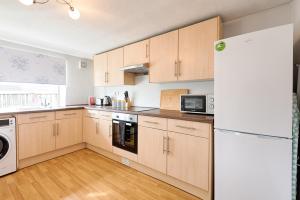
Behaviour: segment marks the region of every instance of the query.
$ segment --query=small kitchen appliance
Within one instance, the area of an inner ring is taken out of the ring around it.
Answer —
[[[202,95],[190,94],[180,95],[180,100],[181,112],[191,113],[202,114],[214,114],[214,95],[212,94]]]
[[[112,104],[111,98],[109,96],[105,96],[104,98],[103,105],[106,106],[111,106]]]

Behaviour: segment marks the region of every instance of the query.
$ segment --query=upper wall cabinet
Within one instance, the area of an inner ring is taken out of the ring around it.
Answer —
[[[149,40],[145,40],[140,42],[139,42],[125,46],[124,49],[124,66],[127,66],[139,64],[149,63],[150,52],[149,51]]]
[[[221,20],[219,16],[215,18],[211,19],[185,28],[179,29],[179,59],[177,64],[177,68],[178,80],[184,81],[193,80],[202,80],[213,79],[214,75],[214,42],[221,39],[220,29],[221,27]]]
[[[123,48],[119,48],[111,51],[107,53],[108,55],[108,60],[107,79],[107,85],[111,86],[124,85],[130,85],[134,84],[134,75],[129,73],[125,73],[125,72],[120,70],[120,67],[123,67],[123,58],[124,60]]]
[[[220,30],[221,26],[220,16],[212,19],[174,31],[154,37],[150,39],[150,59],[149,78],[150,82],[163,82],[186,81],[202,80],[213,79],[213,72],[214,64],[213,66],[214,42],[221,38]]]
[[[124,71],[120,71],[120,68],[123,67],[123,48],[119,48],[102,54],[96,55],[94,58],[94,80],[95,86],[109,86],[126,85],[130,85],[134,84],[134,74],[124,73]]]
[[[94,85],[97,86],[101,86],[106,85],[106,77],[108,60],[107,57],[107,53],[102,53],[104,54],[95,55],[94,58]]]
[[[178,50],[178,30],[154,37],[150,39],[150,54],[149,79],[150,82],[168,82],[177,81],[177,72]]]

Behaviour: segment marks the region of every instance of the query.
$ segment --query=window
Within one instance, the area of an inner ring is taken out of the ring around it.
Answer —
[[[0,108],[22,108],[31,107],[54,106],[61,106],[65,105],[65,101],[66,91],[65,86],[57,85],[38,84],[22,83],[14,83],[0,82]]]

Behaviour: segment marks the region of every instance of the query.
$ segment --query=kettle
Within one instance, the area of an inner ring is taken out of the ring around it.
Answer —
[[[104,99],[103,103],[105,107],[106,106],[111,106],[112,102],[110,97],[109,96],[105,96]]]

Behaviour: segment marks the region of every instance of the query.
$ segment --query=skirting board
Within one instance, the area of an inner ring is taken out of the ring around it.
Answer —
[[[212,200],[212,193],[201,189],[187,183],[181,181],[172,177],[168,176],[164,174],[142,165],[136,162],[132,161],[130,161],[127,166],[128,166],[138,171],[148,175],[162,181],[174,186],[191,194],[204,200]],[[91,146],[93,145],[86,144],[86,148],[98,153],[106,157],[116,161],[122,163],[122,157],[97,147]]]
[[[29,158],[23,159],[18,162],[18,169],[20,169],[48,160],[76,151],[80,150],[85,148],[86,144],[85,143],[82,143],[75,145],[61,149],[49,152],[44,154]]]

